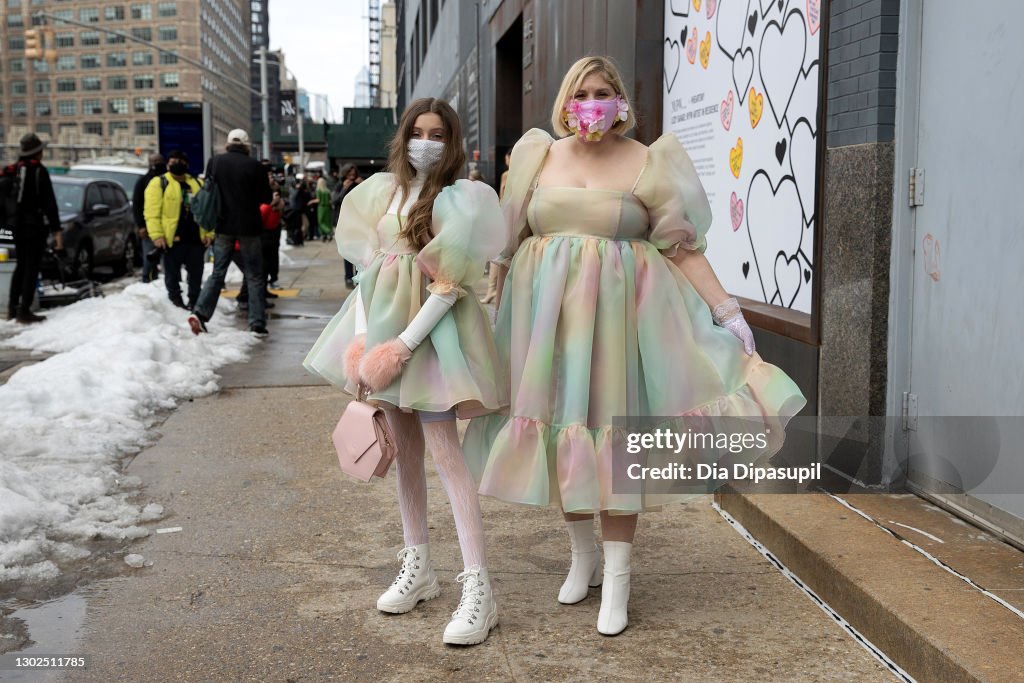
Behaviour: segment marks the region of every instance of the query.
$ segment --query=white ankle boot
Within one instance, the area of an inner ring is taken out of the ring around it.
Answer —
[[[402,566],[393,584],[378,598],[377,607],[380,611],[391,613],[406,613],[413,609],[419,602],[437,597],[441,593],[438,580],[430,564],[429,544],[405,547],[398,554],[398,558],[402,560]]]
[[[483,642],[488,636],[491,629],[497,624],[498,616],[487,569],[474,565],[461,573],[456,577],[457,582],[463,583],[463,591],[459,604],[443,634],[443,642],[449,644],[471,645]]]
[[[572,521],[566,523],[571,545],[571,565],[567,576],[559,591],[558,602],[565,604],[575,604],[587,597],[589,587],[601,586],[602,576],[600,564],[600,556],[595,539],[593,519]]]
[[[626,542],[607,541],[603,542],[605,562],[601,603],[597,627],[599,632],[605,635],[616,635],[624,630],[628,624],[627,608],[630,589],[630,577],[631,569],[630,558],[632,544]]]

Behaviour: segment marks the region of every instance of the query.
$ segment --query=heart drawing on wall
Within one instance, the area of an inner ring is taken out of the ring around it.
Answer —
[[[665,45],[664,56],[664,74],[666,86],[669,92],[671,92],[677,78],[681,62],[680,45],[677,41],[666,38],[664,41]]]

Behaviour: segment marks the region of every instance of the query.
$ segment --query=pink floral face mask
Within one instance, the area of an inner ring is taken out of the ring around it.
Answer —
[[[628,116],[628,106],[621,96],[617,96],[613,99],[607,100],[587,100],[583,101],[571,100],[564,106],[564,116],[566,124],[581,140],[588,142],[599,141],[606,132],[619,120],[626,121]]]

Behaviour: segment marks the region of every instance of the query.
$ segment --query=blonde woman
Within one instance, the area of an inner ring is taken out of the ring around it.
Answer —
[[[456,579],[463,585],[461,600],[442,636],[445,643],[469,645],[485,641],[498,618],[487,566],[484,536],[477,491],[460,447],[455,419],[499,410],[507,393],[507,376],[499,364],[487,316],[475,297],[465,295],[482,275],[485,261],[499,251],[506,236],[496,194],[487,184],[457,179],[466,163],[458,114],[445,102],[429,97],[411,102],[400,121],[390,149],[389,172],[374,174],[350,192],[340,207],[337,240],[340,254],[359,266],[358,285],[308,354],[304,366],[355,396],[359,384],[371,389],[367,399],[384,407],[399,444],[396,476],[405,547],[398,554],[403,564],[393,584],[377,600],[379,611],[401,614],[440,594],[440,585],[432,567],[428,535],[423,441],[430,449],[453,512],[465,569]]]
[[[571,546],[571,565],[557,599],[566,605],[584,600],[590,587],[603,584],[597,629],[612,636],[627,628],[632,546],[639,511],[680,498],[613,490],[612,421],[615,416],[663,416],[681,421],[688,416],[753,416],[771,430],[767,448],[746,454],[750,459],[779,450],[786,421],[804,405],[804,398],[790,378],[755,354],[753,337],[736,301],[724,291],[703,253],[712,217],[706,196],[690,158],[673,134],[664,135],[649,147],[624,136],[636,120],[618,71],[609,58],[595,57],[578,60],[565,76],[553,108],[552,125],[559,140],[538,129],[528,131],[513,149],[503,208],[510,236],[501,260],[510,267],[506,280],[499,278],[499,308],[495,336],[501,358],[511,367],[511,415],[479,418],[471,423],[464,444],[482,493],[525,504],[558,506],[564,514]],[[592,520],[600,516],[604,556],[603,573]]]

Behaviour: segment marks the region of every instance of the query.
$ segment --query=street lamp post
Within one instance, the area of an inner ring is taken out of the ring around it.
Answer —
[[[262,159],[270,159],[269,103],[268,82],[267,50],[265,45],[259,48],[261,91],[262,151]]]

